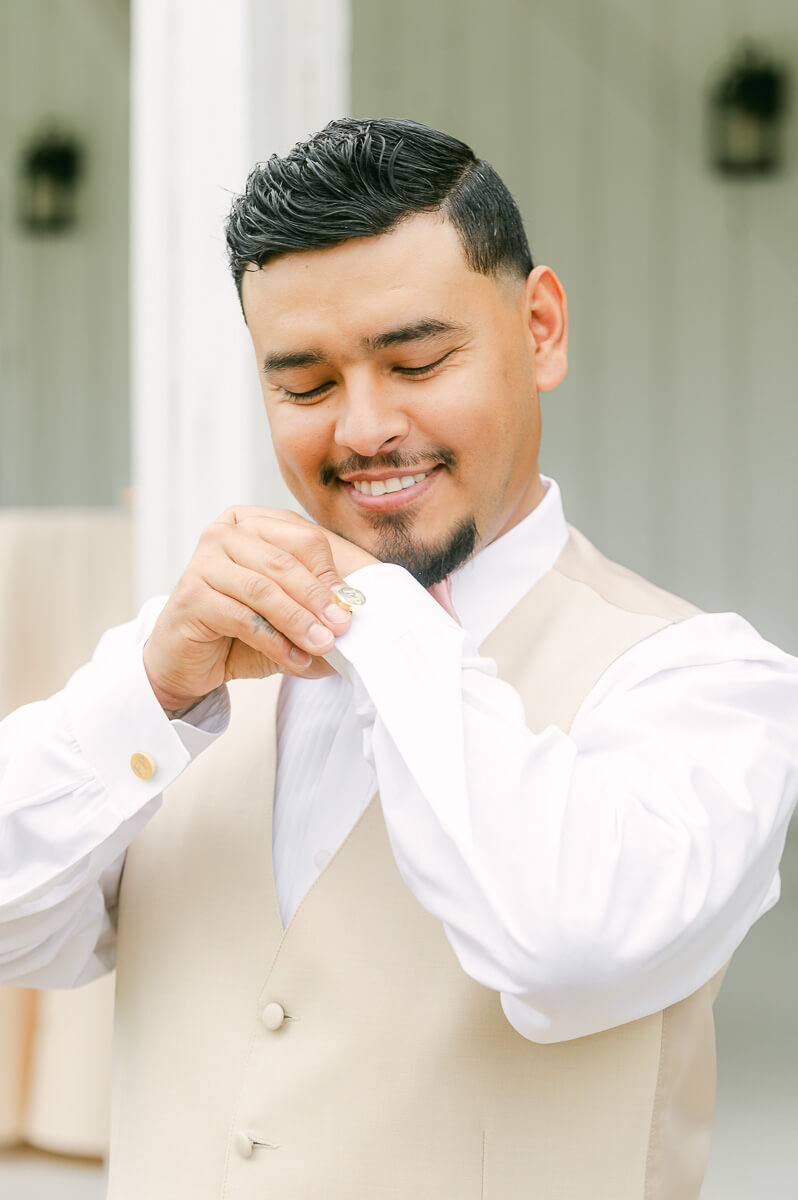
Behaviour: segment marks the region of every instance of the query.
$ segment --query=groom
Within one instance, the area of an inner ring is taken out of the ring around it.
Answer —
[[[715,1087],[713,1001],[730,958],[752,924],[778,900],[778,865],[798,786],[798,665],[734,613],[707,614],[603,557],[564,517],[558,483],[539,472],[540,398],[566,375],[568,326],[565,292],[549,267],[533,265],[518,210],[496,171],[455,138],[411,121],[344,119],[254,169],[227,222],[228,247],[281,473],[312,521],[290,512],[233,505],[206,529],[176,589],[105,643],[102,678],[125,679],[124,697],[100,685],[99,658],[65,688],[74,779],[63,764],[34,885],[6,907],[17,963],[30,962],[27,982],[83,982],[112,965],[119,913],[110,1199],[347,1200],[697,1200],[707,1160]],[[42,794],[38,785],[8,806],[10,834]],[[75,795],[106,821],[68,820]]]

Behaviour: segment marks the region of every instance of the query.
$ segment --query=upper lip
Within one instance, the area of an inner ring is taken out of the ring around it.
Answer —
[[[352,474],[348,476],[338,476],[343,482],[365,481],[372,481],[383,480],[391,478],[400,478],[405,476],[428,473],[434,469],[438,464],[434,464],[424,468],[390,469],[378,471]]]

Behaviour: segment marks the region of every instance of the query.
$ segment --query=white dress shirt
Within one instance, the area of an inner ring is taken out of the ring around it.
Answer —
[[[590,1034],[659,1010],[692,993],[724,965],[755,920],[779,897],[778,865],[798,790],[798,660],[765,641],[737,614],[702,614],[668,627],[622,654],[589,692],[567,734],[552,726],[536,735],[526,725],[520,698],[476,648],[554,562],[568,536],[557,483],[546,479],[547,494],[534,511],[453,575],[453,600],[461,626],[402,568],[384,564],[365,567],[348,577],[368,598],[328,657],[341,674],[322,680],[285,679],[278,704],[278,759],[273,836],[275,881],[285,923],[378,788],[397,867],[420,903],[441,921],[464,971],[500,994],[507,1019],[525,1037],[547,1043]],[[93,657],[54,697],[18,710],[0,724],[0,981],[47,987],[85,983],[114,963],[114,905],[125,848],[159,806],[161,790],[226,727],[229,709],[226,687],[217,689],[183,721],[169,722],[149,688],[140,653],[165,598],[155,597],[132,622],[105,633]],[[158,763],[157,775],[145,782],[130,772],[129,755],[144,748]]]

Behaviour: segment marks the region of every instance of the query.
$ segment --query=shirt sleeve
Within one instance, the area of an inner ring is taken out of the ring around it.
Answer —
[[[160,807],[162,791],[226,726],[229,709],[226,687],[215,690],[180,721],[170,721],[150,689],[141,652],[167,597],[148,600],[135,620],[105,632],[89,662],[77,671],[57,694],[14,711],[0,723],[0,982],[40,988],[79,986],[112,969],[115,962],[115,907],[126,847]],[[156,768],[149,779],[139,778],[130,767],[133,754],[147,754]]]
[[[536,734],[527,727],[520,695],[498,676],[495,662],[479,655],[470,636],[401,568],[385,564],[360,569],[348,578],[368,599],[327,659],[352,682],[366,753],[376,772],[388,833],[400,872],[422,906],[439,919],[465,972],[498,993],[512,1027],[532,1041],[555,1042],[588,1035],[658,1011],[690,995],[724,966],[755,920],[779,899],[778,867],[798,789],[798,660],[769,644],[737,614],[702,614],[666,628],[633,647],[612,664],[587,696],[567,734],[553,725]]]

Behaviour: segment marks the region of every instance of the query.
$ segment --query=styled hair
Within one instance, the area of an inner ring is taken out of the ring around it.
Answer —
[[[520,212],[508,188],[488,161],[477,159],[470,147],[454,137],[413,120],[390,118],[369,119],[341,118],[333,121],[282,157],[275,154],[252,169],[243,193],[234,199],[225,227],[229,260],[240,300],[243,274],[251,263],[257,268],[284,254],[329,247],[353,238],[385,234],[412,214],[439,211],[457,230],[469,268],[488,276],[509,272],[525,278],[534,267]]]

